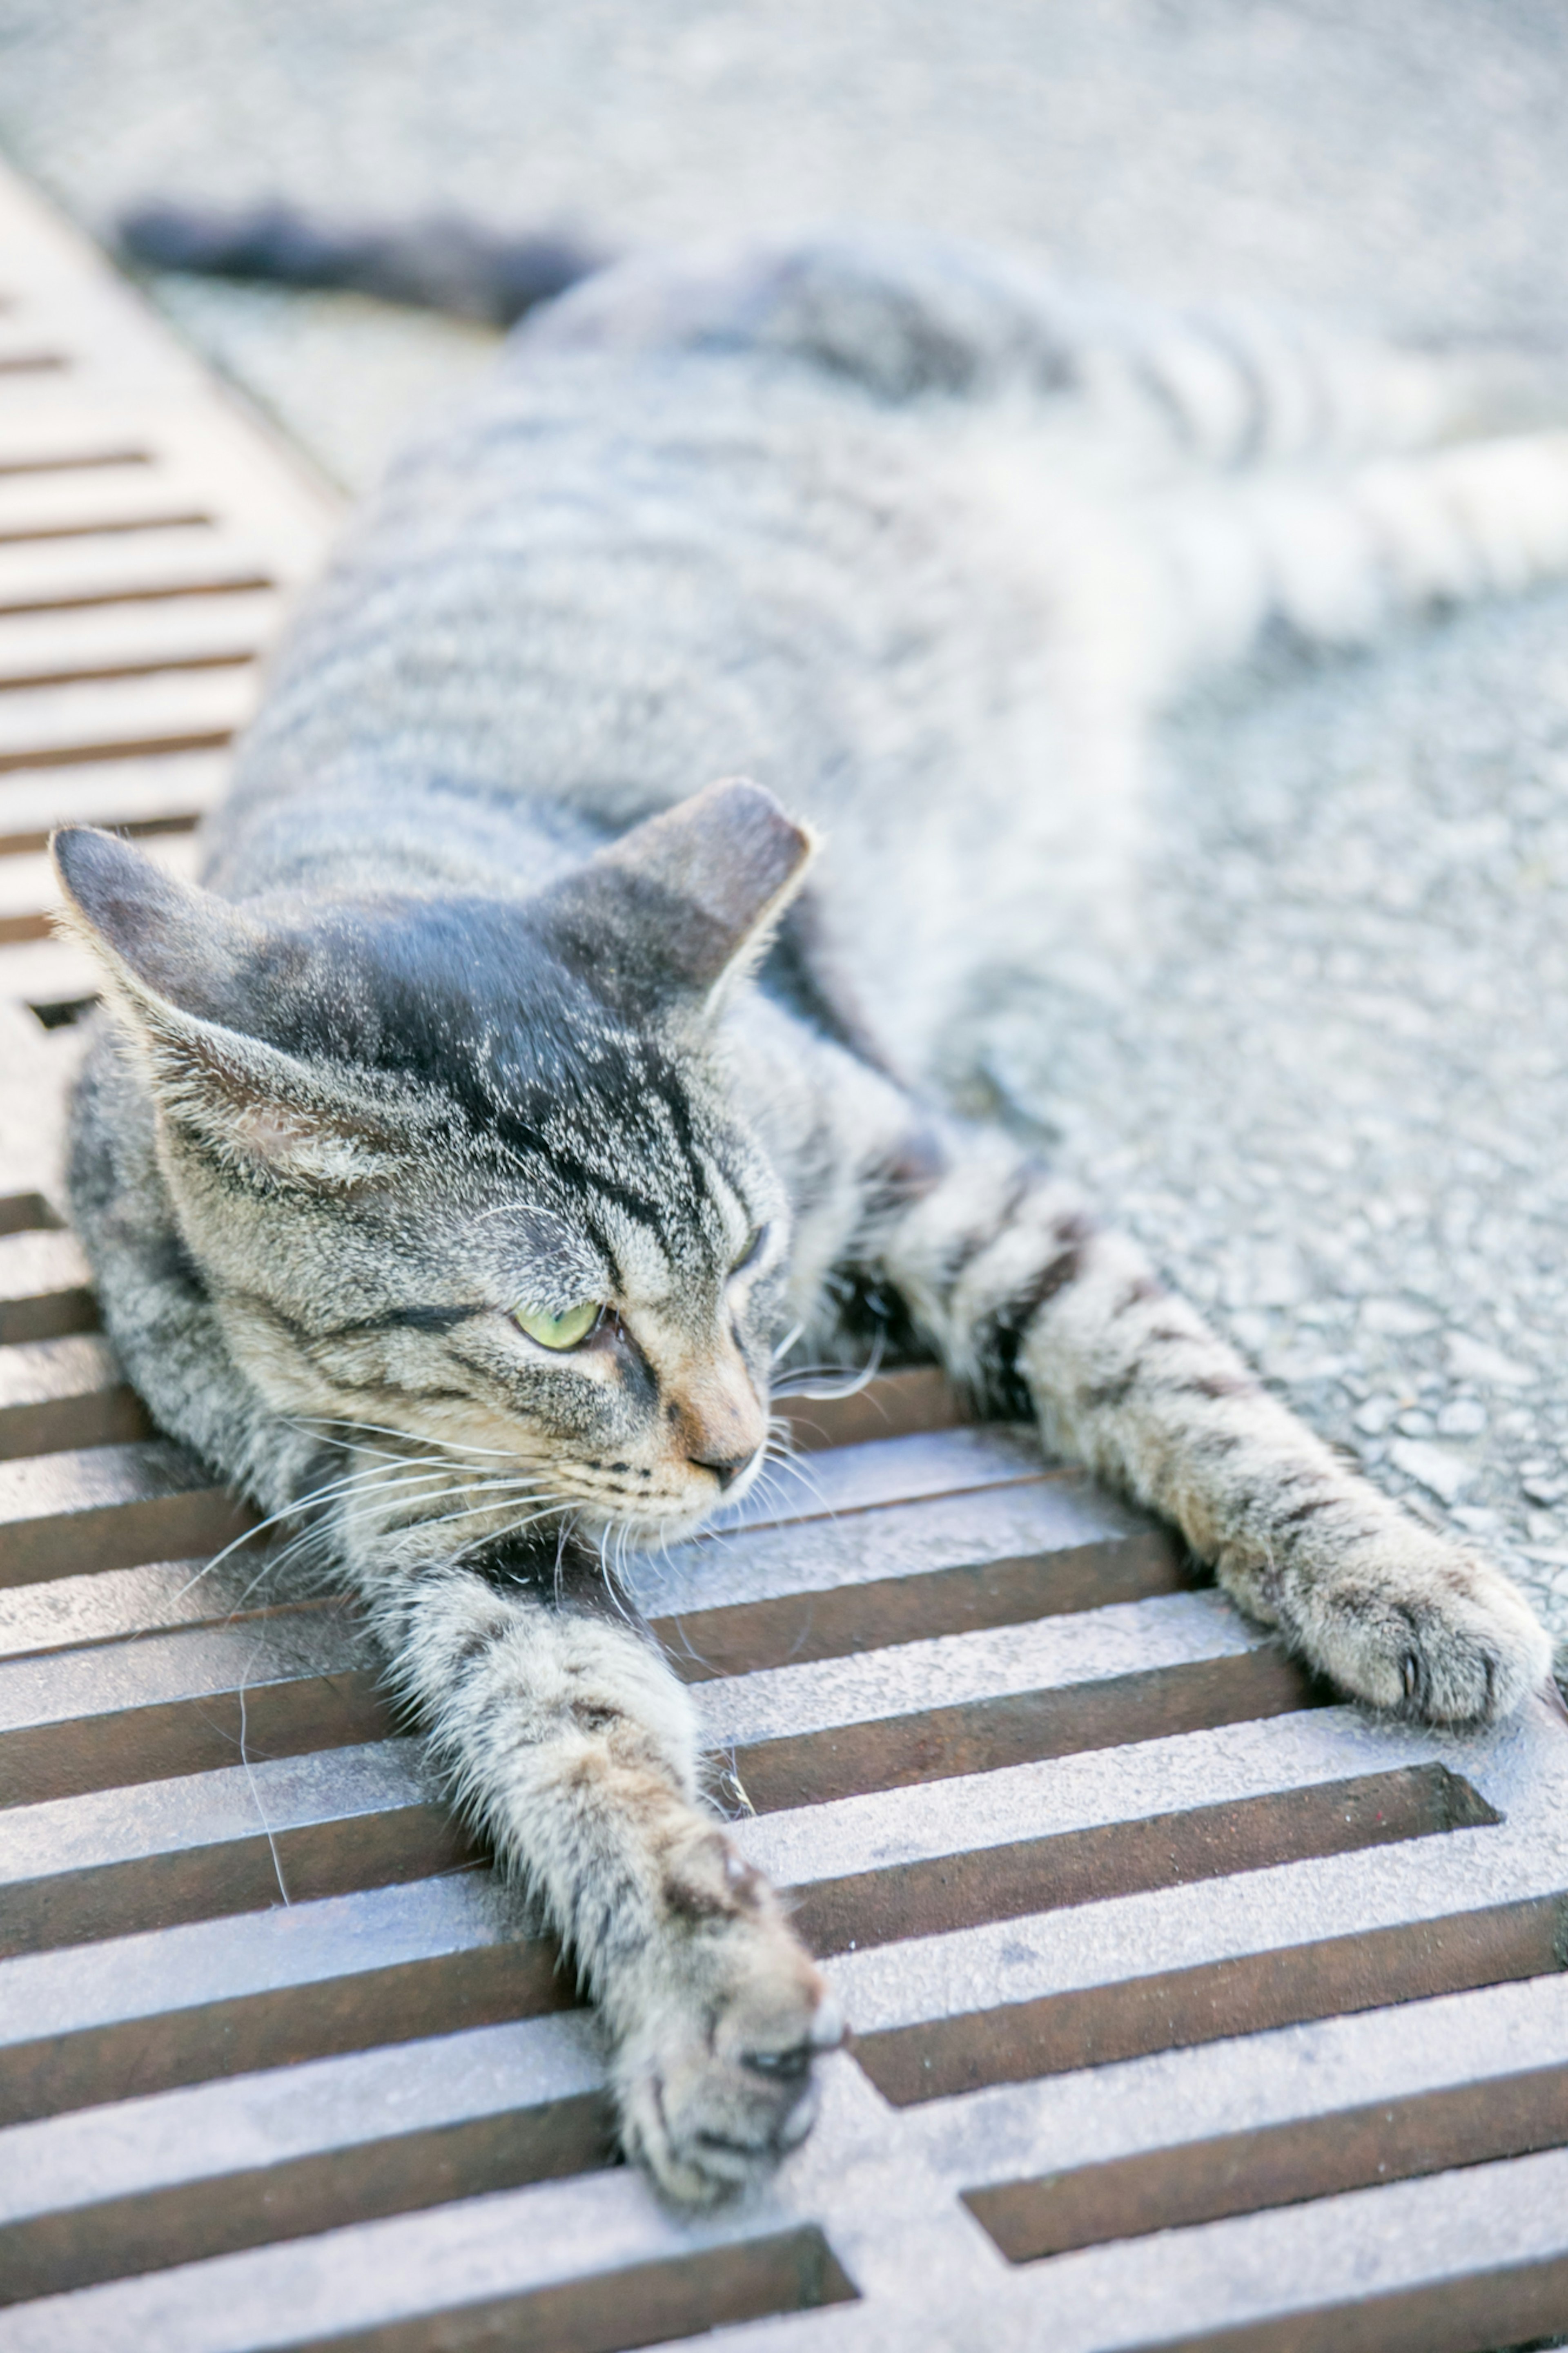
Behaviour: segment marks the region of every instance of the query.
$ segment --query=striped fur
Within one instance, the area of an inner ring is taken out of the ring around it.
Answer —
[[[1548,1672],[1546,1639],[1508,1582],[1355,1479],[1079,1199],[1006,1137],[949,1117],[932,1083],[978,973],[1023,960],[1047,925],[1090,967],[1127,927],[1143,727],[1194,677],[1282,629],[1319,644],[1364,642],[1393,615],[1568,570],[1568,441],[1561,371],[1528,358],[1381,353],[1277,322],[1172,318],[1075,296],[986,256],[856,239],[631,263],[590,280],[521,329],[497,381],[467,417],[395,470],[299,623],[208,840],[205,891],[172,885],[127,846],[73,832],[57,851],[76,924],[104,960],[111,1008],[78,1102],[72,1198],[117,1346],[156,1415],[350,1579],[464,1807],[562,1932],[610,2028],[625,2138],[672,2198],[699,2203],[760,2178],[810,2123],[810,2060],[840,2031],[820,1977],[702,1796],[692,1708],[616,1593],[619,1548],[685,1532],[758,1471],[774,1346],[794,1327],[814,1352],[853,1362],[873,1331],[938,1357],[988,1410],[1035,1412],[1046,1440],[1167,1515],[1246,1609],[1356,1697],[1435,1723],[1495,1721]],[[586,1303],[600,1311],[580,1343],[555,1353],[522,1327]],[[687,798],[694,783],[745,765],[762,779]],[[795,899],[816,825],[829,849]]]

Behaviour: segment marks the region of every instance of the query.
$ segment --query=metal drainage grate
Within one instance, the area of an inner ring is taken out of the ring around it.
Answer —
[[[168,343],[99,263],[8,182],[0,186],[0,2353],[254,2353],[263,2348],[518,2348],[590,2353],[687,2340],[801,2351],[1227,2347],[1237,2353],[1458,2353],[1568,2328],[1568,1740],[1543,1711],[1491,1739],[1446,1742],[1340,1709],[1185,1572],[1163,1533],[1039,1457],[1023,1432],[963,1427],[934,1375],[906,1372],[811,1419],[808,1476],[650,1572],[647,1600],[678,1671],[696,1685],[751,1856],[788,1887],[858,2029],[853,2050],[829,2063],[822,2124],[764,2203],[694,2226],[672,2219],[610,2154],[595,2035],[556,1963],[462,1841],[381,1703],[375,1664],[342,1603],[263,1579],[243,1546],[209,1577],[196,1572],[244,1524],[231,1502],[149,1426],[99,1335],[86,1269],[56,1209],[58,1110],[92,976],[47,930],[46,831],[64,817],[135,827],[171,859],[213,796],[283,587],[318,560],[333,511]]]

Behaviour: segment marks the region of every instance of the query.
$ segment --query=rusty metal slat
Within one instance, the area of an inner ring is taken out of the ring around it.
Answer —
[[[871,1567],[892,1569],[900,1553],[883,1545],[889,1521],[915,1530],[921,1548],[908,1564],[908,1596],[894,1574],[867,1579],[864,1614],[834,1617],[819,1630],[814,1617],[822,1550],[837,1534],[820,1524],[794,1533],[793,1552],[800,1588],[779,1593],[783,1563],[760,1568],[763,1597],[712,1611],[652,1619],[679,1673],[690,1682],[794,1658],[836,1657],[883,1640],[903,1641],[1097,1605],[1092,1584],[1097,1556],[1108,1588],[1104,1605],[1168,1589],[1158,1557],[1145,1578],[1139,1540],[1054,1546],[1061,1535],[1082,1535],[1083,1522],[1076,1514],[1065,1531],[1052,1510],[1052,1489],[1046,1482],[967,1500],[963,1514],[938,1501],[860,1522]],[[324,1591],[312,1571],[297,1572],[249,1543],[212,1566],[192,1559],[58,1577],[45,1584],[0,1589],[0,1658],[52,1649],[300,1606],[342,1607],[343,1597]],[[743,1598],[758,1566],[737,1542],[732,1587]],[[105,1346],[92,1335],[75,1341],[34,1344],[40,1350]],[[20,1411],[39,1401],[37,1375],[27,1373]],[[83,1398],[95,1410],[119,1393],[110,1388]],[[1020,1556],[1010,1547],[1032,1540],[1037,1549]],[[945,1555],[956,1556],[951,1567],[931,1567]]]
[[[0,1961],[0,2123],[13,2124],[167,2089],[575,2007],[574,1987],[552,1938],[528,1935],[489,1873],[468,1872]]]
[[[1045,1615],[1033,1621],[913,1641],[858,1655],[745,1673],[701,1686],[699,1704],[711,1744],[756,1751],[775,1742],[820,1735],[863,1734],[867,1746],[896,1743],[900,1724],[910,1725],[911,1740],[930,1723],[940,1726],[952,1711],[1057,1694],[1067,1698],[1079,1686],[1106,1684],[1165,1668],[1262,1656],[1276,1669],[1281,1661],[1266,1630],[1247,1625],[1213,1590],[1163,1595],[1068,1616]],[[1297,1680],[1291,1686],[1298,1706],[1308,1704],[1308,1686]]]
[[[1477,1788],[1438,1757],[1423,1734],[1369,1741],[1336,1711],[1139,1742],[1107,1755],[1090,1752],[919,1788],[879,1791],[747,1822],[741,1833],[749,1856],[792,1889],[805,1915],[819,1915],[824,1933],[847,1926],[868,1945],[904,1936],[929,1941],[910,1957],[908,1991],[915,1991],[935,1956],[961,1960],[963,1947],[928,1940],[1028,1915],[1048,1946],[1047,1917],[1064,1909],[1226,1873],[1266,1871],[1321,1836],[1326,1854],[1401,1839],[1499,1826],[1500,1812]],[[1070,1934],[1055,1967],[1094,1984],[1114,1975],[1075,1951]],[[987,1909],[972,1920],[918,1917],[984,1902],[986,1857],[995,1859]],[[1208,1920],[1201,1915],[1189,1926],[1205,1957]],[[1243,1899],[1240,1948],[1255,1940]],[[856,2013],[868,2029],[879,2022],[875,2009],[862,2005]],[[1053,1861],[1051,1841],[1068,1841]]]
[[[1568,2154],[1555,2150],[1407,2180],[1057,2259],[1017,2274],[1038,2327],[1050,2311],[1053,2344],[1074,2350],[1106,2342],[1106,2303],[1116,2296],[1123,2324],[1114,2342],[1134,2353],[1485,2353],[1522,2335],[1556,2334],[1568,2325]]]
[[[774,1477],[754,1488],[742,1503],[718,1514],[712,1524],[715,1542],[742,1528],[795,1524],[872,1510],[931,1495],[956,1494],[1038,1480],[1043,1470],[1037,1445],[1030,1430],[1010,1424],[988,1424],[889,1437],[849,1447],[838,1447],[775,1467]]]
[[[62,1230],[17,1230],[0,1237],[0,1344],[46,1339],[95,1328],[98,1322],[96,1303],[91,1296],[89,1270],[75,1237]]]
[[[0,546],[0,614],[132,600],[195,584],[220,594],[226,581],[272,586],[272,571],[256,543],[208,522],[187,520],[142,533],[110,533]]]
[[[420,1769],[417,1744],[400,1740],[278,1761],[258,1761],[139,1788],[129,1798],[119,1790],[0,1812],[0,1954],[34,1952],[437,1874],[477,1859],[448,1807]]]
[[[717,1615],[733,1602],[753,1607],[776,1601],[833,1607],[841,1590],[894,1585],[1039,1553],[1057,1558],[1098,1546],[1111,1554],[1131,1538],[1147,1542],[1139,1556],[1155,1591],[1186,1590],[1189,1580],[1176,1571],[1169,1542],[1148,1520],[1036,1456],[1020,1476],[1012,1443],[994,1460],[997,1476],[986,1486],[976,1476],[984,1462],[984,1431],[938,1433],[918,1452],[904,1440],[871,1459],[865,1446],[811,1458],[808,1468],[821,1495],[827,1479],[837,1483],[825,1501],[841,1505],[799,1520],[794,1489],[756,1499],[751,1525],[628,1559],[626,1575],[642,1609],[673,1625]]]
[[[8,691],[14,683],[33,679],[112,675],[122,666],[174,666],[215,656],[253,655],[273,636],[280,613],[277,593],[224,594],[207,600],[188,598],[0,617],[0,679]]]
[[[678,1547],[642,1598],[677,1672],[689,1681],[844,1654],[884,1643],[1007,1624],[1180,1590],[1168,1543],[1068,1481],[1040,1481],[829,1522],[737,1536],[722,1550]],[[309,1571],[294,1574],[249,1543],[213,1567],[191,1560],[58,1578],[46,1585],[0,1589],[0,1657],[214,1620],[310,1600],[339,1607]],[[730,1597],[713,1609],[705,1605],[715,1593]],[[660,1599],[686,1606],[661,1612]]]
[[[1279,2206],[1568,2144],[1568,2059],[1556,2065],[1235,2134],[1205,2143],[1187,2142],[1142,2157],[997,2189],[966,2193],[966,2202],[1011,2262],[1023,2263],[1069,2250]]]
[[[28,1804],[222,1767],[239,1761],[242,1732],[251,1757],[295,1755],[385,1737],[394,1729],[380,1685],[380,1669],[354,1629],[326,1613],[300,1613],[270,1623],[192,1628],[95,1651],[58,1652],[0,1664],[0,1796],[7,1805]]]
[[[615,2161],[596,2032],[585,2012],[505,2023],[362,2054],[301,2062],[285,2071],[232,2079],[50,2118],[0,2132],[0,2301],[12,2302],[471,2196],[555,2177],[599,2170]]]
[[[1274,2134],[1279,2164],[1288,2162],[1289,2131],[1449,2092],[1508,2084],[1568,2064],[1568,1977],[1556,1974],[1214,2042],[973,2094],[907,2114],[922,2155],[954,2181],[1012,2260],[1033,2260],[1044,2233],[1085,2225],[1075,2243],[1099,2243],[1123,2235],[1139,2215],[1181,2194],[1183,2151],[1203,2170],[1207,2150],[1224,2151],[1250,2133]],[[1253,2211],[1254,2171],[1237,2165],[1216,2213]],[[1477,2140],[1461,2134],[1453,2141],[1485,2156],[1486,2121],[1477,2115]],[[1073,2224],[1052,2216],[1058,2191]],[[1091,2207],[1104,2221],[1088,2228]]]
[[[1568,1921],[1568,1887],[1553,1887],[1480,1908],[1361,1928],[1339,1936],[1303,1936],[1303,1941],[1071,1989],[1026,2000],[950,2014],[916,2025],[868,2030],[857,2037],[857,2057],[882,2094],[897,2105],[946,2097],[984,2085],[1018,2081],[1310,2021],[1546,1974],[1563,1968]],[[1205,1890],[1217,1905],[1224,1889]]]
[[[1161,2339],[1159,2353],[1492,2353],[1500,2336],[1516,2344],[1526,2340],[1558,2343],[1568,2322],[1568,2256],[1383,2295],[1354,2294],[1350,2301],[1304,2313],[1294,2310],[1277,2322],[1248,2324],[1180,2340]],[[1155,2353],[1152,2346],[1131,2353]]]
[[[1050,1686],[749,1743],[740,1740],[727,1750],[749,1805],[761,1815],[791,1805],[823,1805],[851,1796],[995,1772],[1016,1765],[1296,1712],[1312,1705],[1320,1694],[1294,1663],[1268,1649],[1088,1681],[1066,1691]]]
[[[106,1341],[94,1334],[78,1335],[14,1345],[0,1350],[0,1461],[147,1439],[153,1433],[144,1409],[124,1380]]]
[[[135,756],[138,744],[172,744],[200,737],[205,744],[226,741],[246,723],[255,708],[258,690],[255,665],[247,654],[240,666],[159,668],[147,673],[110,676],[95,682],[23,684],[0,681],[0,769],[5,772]]]
[[[258,1587],[248,1546],[210,1564],[195,1559],[154,1561],[122,1569],[99,1570],[35,1585],[0,1589],[0,1678],[8,1661],[65,1653],[87,1646],[112,1646],[125,1637],[191,1628],[238,1626],[276,1615],[342,1613],[343,1598],[322,1594],[309,1564],[279,1565]]]
[[[78,657],[77,665],[41,670],[0,667],[0,693],[24,695],[62,692],[68,689],[153,679],[173,679],[216,670],[227,671],[253,664],[258,658],[258,649],[237,643],[230,642],[205,652],[172,651],[162,655],[132,657],[120,650],[97,658]]]
[[[167,1441],[92,1448],[0,1465],[0,1585],[13,1585],[217,1547],[241,1535],[251,1520],[223,1491],[211,1488],[187,1457]],[[832,1454],[816,1458],[822,1471],[812,1493],[758,1502],[747,1514],[751,1521],[873,1510],[891,1491],[938,1493],[1023,1482],[1026,1475],[1016,1447],[1004,1433],[952,1431],[945,1437],[977,1441],[961,1451],[938,1440],[886,1440],[886,1449],[857,1450],[841,1470]],[[10,1276],[9,1297],[0,1292],[0,1331],[17,1340],[51,1337],[89,1327],[96,1318],[79,1248],[68,1234],[24,1234],[0,1238],[0,1282]]]
[[[1494,1820],[1472,1789],[1441,1767],[1415,1767],[1078,1831],[1056,1831],[968,1853],[821,1881],[790,1893],[803,1932],[817,1953],[829,1955],[1013,1917],[1037,1916],[1044,1899],[1057,1908],[1277,1866],[1306,1857],[1356,1852]]]
[[[143,448],[80,443],[70,445],[39,442],[28,449],[9,439],[0,446],[0,477],[7,478],[35,475],[70,474],[79,471],[145,466],[153,461],[150,452]]]
[[[674,2341],[691,2332],[779,2313],[810,2311],[855,2295],[818,2225],[713,2221],[694,2235],[661,2215],[619,2171],[449,2206],[437,2213],[362,2223],[317,2242],[218,2257],[177,2274],[86,2290],[69,2301],[13,2306],[0,2317],[0,2348],[68,2353],[131,2341],[132,2331],[154,2332],[163,2353],[212,2345],[263,2342],[375,2347],[385,2353],[436,2353],[438,2347],[535,2345],[552,2353],[589,2353]],[[300,2319],[317,2246],[343,2280],[330,2337],[302,2334]],[[431,2318],[405,2316],[406,2276],[411,2264],[437,2290]]]
[[[1168,1534],[1097,1494],[1076,1476],[1061,1473],[988,1492],[885,1505],[874,1517],[736,1534],[721,1546],[683,1546],[647,1568],[633,1567],[630,1581],[685,1681],[819,1661],[943,1634],[974,1631],[1186,1590],[1191,1580]]]
[[[0,1664],[0,1788],[20,1803],[206,1769],[226,1761],[218,1744],[235,1740],[244,1704],[257,1755],[285,1754],[361,1740],[388,1728],[374,1662],[346,1615],[311,1623],[307,1635],[293,1611],[270,1622],[258,1612],[240,1626],[198,1624],[82,1659],[66,1654]],[[896,1718],[827,1720],[774,1740],[752,1743],[713,1733],[714,1758],[756,1811],[931,1782],[1051,1757],[1297,1712],[1315,1698],[1292,1666],[1266,1646],[1204,1654],[1212,1621],[1185,1629],[1187,1655],[1129,1676],[1096,1675],[1091,1652],[1079,1657],[1075,1690],[1036,1690]],[[117,1694],[134,1690],[140,1704],[115,1705]],[[1149,1649],[1159,1656],[1159,1629],[1151,1627]],[[722,1702],[731,1685],[707,1686]]]
[[[816,1950],[829,1953],[1205,1878],[1475,1826],[1497,1819],[1469,1786],[1436,1763],[1400,1766],[1352,1778],[1333,1778],[1335,1757],[1298,1739],[1280,1759],[1237,1753],[1138,1752],[1131,1799],[1112,1782],[1082,1797],[1083,1775],[1035,1776],[1033,1788],[976,1788],[983,1804],[949,1806],[934,1826],[919,1818],[915,1832],[875,1809],[874,1863],[855,1865],[868,1844],[850,1806],[786,1826],[784,1840],[749,1830],[744,1841],[779,1876]],[[430,1874],[474,1859],[406,1740],[268,1760],[262,1710],[256,1750],[242,1766],[0,1810],[0,1952],[32,1951]],[[1173,1787],[1212,1788],[1217,1802],[1177,1804],[1148,1813],[1146,1789],[1168,1771]],[[1020,1835],[997,1837],[999,1809]]]
[[[182,560],[164,575],[141,569],[134,577],[122,574],[107,576],[102,567],[82,578],[51,579],[47,584],[19,585],[15,575],[0,588],[0,623],[14,616],[66,614],[102,607],[135,608],[164,600],[207,599],[227,596],[249,597],[253,593],[276,591],[280,583],[247,552],[226,552],[216,560],[194,564],[182,549]]]
[[[210,527],[215,518],[203,509],[165,503],[145,506],[132,513],[116,517],[94,516],[89,520],[73,521],[44,520],[16,525],[6,518],[0,501],[0,548],[42,544],[80,538],[115,537],[124,534]]]
[[[227,752],[208,750],[144,758],[135,754],[120,760],[93,760],[36,770],[19,766],[0,777],[0,854],[7,858],[40,853],[56,827],[72,823],[97,824],[154,838],[163,831],[189,829],[220,797],[230,771]]]
[[[930,1438],[901,1438],[814,1457],[810,1487],[803,1480],[774,1494],[748,1501],[738,1525],[758,1526],[867,1512],[910,1496],[950,1494],[1025,1483],[1039,1479],[1039,1464],[1025,1440],[1006,1430],[953,1430]],[[33,1340],[79,1328],[91,1311],[84,1262],[72,1237],[63,1234],[0,1237],[0,1334]],[[21,1529],[29,1518],[30,1491],[67,1501],[67,1481],[79,1470],[88,1488],[130,1505],[137,1499],[134,1485],[116,1498],[109,1465],[83,1457],[79,1464],[11,1465],[0,1477],[0,1528],[10,1523],[6,1555],[20,1559]],[[2,1575],[6,1583],[50,1573],[41,1538],[26,1556],[43,1565]],[[135,1449],[124,1449],[126,1476],[133,1481]],[[53,1573],[68,1573],[86,1564],[58,1560]],[[163,1550],[196,1550],[198,1546],[168,1544]],[[132,1565],[125,1556],[102,1565]]]
[[[0,1586],[24,1584],[54,1577],[217,1549],[242,1535],[255,1520],[226,1490],[211,1486],[207,1475],[183,1450],[164,1440],[79,1450],[0,1464]]]
[[[193,506],[204,509],[199,520],[210,522],[205,501],[188,470],[164,457],[161,463],[150,458],[134,466],[0,470],[0,545],[30,537],[46,540],[95,531],[137,530],[174,513],[185,522]]]
[[[973,1417],[939,1367],[914,1366],[884,1375],[846,1395],[834,1395],[826,1383],[824,1395],[782,1396],[775,1400],[774,1416],[787,1426],[794,1444],[803,1451],[902,1435],[925,1434],[968,1422]]]
[[[64,1222],[45,1195],[38,1190],[0,1192],[0,1236],[9,1236],[15,1233],[58,1229]]]
[[[15,754],[0,753],[0,778],[13,768],[31,770],[58,765],[71,771],[100,761],[118,763],[130,759],[167,755],[173,757],[226,749],[237,731],[232,723],[179,727],[170,733],[118,732],[101,738],[69,742],[58,747],[30,746]],[[9,933],[11,937],[30,938],[48,936],[35,925]]]
[[[813,1587],[761,1599],[652,1618],[682,1680],[692,1682],[775,1666],[812,1663],[889,1644],[1023,1623],[1046,1615],[1064,1615],[1185,1589],[1172,1546],[1161,1535],[1109,1533],[1090,1542],[1057,1547],[1042,1540],[1034,1550],[961,1559],[950,1567],[871,1579],[836,1589]],[[890,1507],[878,1520],[898,1518],[904,1526],[932,1506]],[[976,1550],[985,1533],[978,1507],[969,1516]]]

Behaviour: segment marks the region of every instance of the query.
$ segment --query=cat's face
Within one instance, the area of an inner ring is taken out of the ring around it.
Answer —
[[[565,1511],[590,1533],[676,1535],[744,1491],[760,1468],[789,1241],[787,1205],[769,1162],[726,1106],[704,1051],[717,989],[805,861],[802,838],[773,818],[751,847],[742,941],[735,909],[702,902],[688,831],[673,875],[621,845],[613,860],[539,902],[423,901],[239,912],[168,883],[122,845],[78,835],[60,860],[79,911],[111,939],[130,1050],[141,1058],[159,1105],[159,1155],[184,1239],[236,1359],[273,1409],[346,1451],[360,1480],[352,1501],[379,1528],[414,1529],[451,1553]]]
[[[595,1060],[574,1053],[569,1099],[546,1113],[468,1124],[437,1089],[418,1089],[404,1112],[391,1105],[373,1166],[355,1180],[325,1187],[275,1181],[219,1140],[167,1121],[162,1157],[187,1241],[224,1325],[230,1351],[273,1408],[333,1440],[395,1432],[451,1457],[458,1482],[387,1465],[386,1493],[428,1520],[469,1498],[492,1529],[563,1504],[592,1532],[625,1526],[642,1535],[682,1533],[754,1478],[766,1437],[769,1375],[789,1242],[788,1212],[772,1167],[717,1101],[701,1068],[635,1037],[603,1035]]]

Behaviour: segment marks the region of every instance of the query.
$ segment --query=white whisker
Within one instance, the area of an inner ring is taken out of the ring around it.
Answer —
[[[393,1426],[361,1421],[349,1418],[312,1416],[297,1419],[293,1426],[305,1430],[315,1428],[342,1430],[353,1432],[364,1431],[374,1435],[389,1437],[410,1445],[421,1446],[436,1453],[471,1454],[501,1460],[516,1460],[515,1451],[479,1446],[467,1441],[441,1439],[427,1439]]]
[[[827,1388],[809,1388],[805,1384],[846,1370],[842,1366],[822,1366],[797,1367],[784,1378],[772,1384],[774,1398],[798,1397],[808,1401],[835,1401],[861,1393],[879,1374],[885,1353],[885,1333],[879,1329],[869,1359],[858,1372],[846,1373],[845,1379]]]

